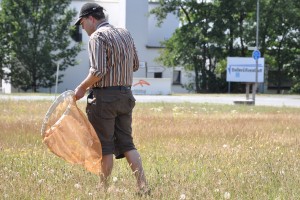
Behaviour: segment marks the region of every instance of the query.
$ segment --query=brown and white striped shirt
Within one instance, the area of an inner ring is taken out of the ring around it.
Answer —
[[[93,87],[99,87],[122,86],[132,86],[133,72],[138,70],[139,66],[139,62],[134,42],[128,30],[121,28],[115,28],[108,23],[103,21],[97,28],[97,29],[90,37],[88,49],[89,51],[90,69],[90,73],[97,77],[101,78],[100,81],[93,85]]]

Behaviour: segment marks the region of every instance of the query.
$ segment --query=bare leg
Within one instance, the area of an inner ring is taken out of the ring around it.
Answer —
[[[124,153],[125,156],[137,180],[137,183],[139,190],[143,190],[147,188],[147,184],[144,172],[142,165],[141,157],[140,156],[137,150],[132,150]]]
[[[104,189],[107,189],[108,187],[108,179],[111,174],[113,166],[113,154],[108,154],[110,155],[106,155],[102,156],[101,168],[100,181],[100,186],[104,187]]]

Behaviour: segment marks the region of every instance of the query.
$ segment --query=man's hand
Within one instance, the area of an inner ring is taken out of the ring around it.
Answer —
[[[80,85],[75,89],[74,93],[75,91],[75,97],[76,101],[82,98],[82,96],[83,98],[85,94],[87,89],[81,85]]]

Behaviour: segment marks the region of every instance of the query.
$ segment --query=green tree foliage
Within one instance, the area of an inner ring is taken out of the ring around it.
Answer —
[[[166,1],[160,0],[159,5],[149,13],[156,15],[159,24],[165,19],[168,13],[175,13],[179,18],[182,26],[176,30],[173,36],[162,44],[167,48],[163,49],[158,60],[166,65],[171,66],[181,65],[188,69],[193,69],[195,73],[195,80],[196,92],[219,92],[225,81],[225,71],[220,72],[220,69],[225,70],[224,61],[229,56],[251,57],[252,51],[248,51],[248,46],[256,46],[256,6],[257,1],[249,0],[234,1],[222,0],[172,0]],[[276,70],[276,79],[279,90],[282,83],[282,73],[288,74],[293,79],[295,84],[300,80],[299,67],[299,21],[300,9],[298,0],[260,0],[260,30],[259,34],[260,48],[261,53],[266,59],[266,64],[271,69]]]
[[[252,43],[253,47],[255,44],[255,35],[253,31],[255,27],[253,26],[254,22],[252,20],[255,14],[256,4],[253,0],[227,1],[222,0],[215,0],[214,4],[216,7],[216,14],[213,26],[218,33],[218,37],[223,40],[218,41],[219,44],[224,46],[226,50],[226,56],[232,56],[230,57],[238,56],[245,57],[250,52],[247,52],[247,45]]]
[[[219,71],[220,75],[221,83],[223,83],[223,87],[227,92],[226,85],[226,71],[227,57],[245,57],[250,56],[251,52],[248,49],[248,45],[254,46],[255,41],[254,22],[249,20],[253,19],[254,12],[256,4],[251,0],[230,1],[220,0],[214,0],[213,3],[215,7],[215,13],[214,18],[211,25],[213,28],[212,32],[213,34],[211,38],[209,38],[209,43],[213,42],[214,43],[218,44],[218,47],[223,50],[211,55],[211,57],[216,58],[218,67],[223,69],[223,71]],[[235,92],[242,92],[244,89],[244,85],[240,83],[232,83],[230,91]],[[212,81],[213,84],[216,81]]]
[[[262,55],[264,55],[268,58],[267,61],[269,65],[269,70],[275,74],[274,78],[274,82],[277,88],[277,93],[281,92],[284,82],[290,82],[293,84],[292,88],[296,86],[300,78],[299,73],[299,61],[297,62],[300,54],[299,50],[300,12],[300,2],[297,0],[280,0],[268,1],[262,1],[261,12],[261,32],[260,36],[261,44],[261,49]],[[286,73],[289,76],[285,76]]]
[[[40,87],[51,88],[55,83],[55,74],[57,67],[57,63],[60,63],[60,70],[62,71],[76,64],[75,57],[81,49],[81,44],[71,45],[71,39],[69,35],[71,27],[71,22],[76,14],[76,11],[68,8],[71,2],[70,0],[36,0],[32,1],[22,0],[2,0],[1,4],[0,19],[0,30],[1,46],[4,47],[0,52],[0,62],[1,68],[5,67],[9,69],[9,73],[2,73],[2,78],[4,74],[11,79],[12,85],[25,91],[31,89],[36,93]],[[63,76],[60,74],[59,82]]]
[[[214,72],[216,68],[216,57],[212,57],[212,55],[216,55],[222,51],[217,42],[209,42],[209,38],[213,39],[217,39],[217,35],[214,34],[211,26],[212,22],[215,18],[215,9],[213,3],[199,2],[194,0],[190,1],[183,1],[175,0],[167,2],[160,0],[160,6],[152,10],[151,13],[156,15],[160,24],[166,16],[167,13],[171,12],[175,13],[179,17],[182,24],[181,28],[177,29],[174,34],[170,39],[162,44],[166,46],[158,60],[168,66],[174,66],[181,65],[185,67],[185,69],[194,70],[195,74],[195,83],[196,91],[199,92],[215,91],[219,88],[213,85],[216,81],[216,76]],[[208,65],[206,64],[206,60],[210,61]]]

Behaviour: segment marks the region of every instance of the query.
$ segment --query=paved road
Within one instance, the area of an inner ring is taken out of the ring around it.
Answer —
[[[196,103],[206,103],[221,104],[225,104],[234,105],[234,101],[242,100],[242,101],[246,100],[246,96],[242,94],[239,95],[235,94],[230,95],[228,94],[194,94],[190,95],[170,95],[166,96],[162,95],[157,96],[153,95],[135,95],[137,102],[164,102],[181,103],[185,102]],[[264,106],[276,106],[283,107],[281,106],[294,107],[300,107],[300,95],[268,95],[262,94],[264,95],[256,94],[256,100],[255,105]],[[56,96],[42,95],[28,95],[30,96],[22,95],[16,95],[18,94],[10,95],[4,95],[0,94],[0,99],[15,100],[54,100]],[[86,101],[83,98],[82,101]]]
[[[180,103],[180,102],[203,103],[208,103],[225,104],[234,105],[236,100],[237,101],[245,101],[247,96],[243,95],[210,95],[204,94],[206,95],[199,95],[177,96],[135,96],[138,102],[176,102]],[[268,106],[279,106],[300,107],[300,95],[257,95],[255,105]]]

